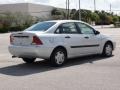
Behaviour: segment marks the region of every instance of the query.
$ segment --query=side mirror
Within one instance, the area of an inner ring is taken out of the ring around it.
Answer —
[[[101,33],[99,31],[95,31],[95,35],[99,35]]]

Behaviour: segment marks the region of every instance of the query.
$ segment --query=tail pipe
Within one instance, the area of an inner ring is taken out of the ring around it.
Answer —
[[[17,56],[12,56],[12,58],[17,58]]]

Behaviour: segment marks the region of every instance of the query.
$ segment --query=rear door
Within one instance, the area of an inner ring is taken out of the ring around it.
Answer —
[[[64,23],[60,25],[56,31],[56,32],[60,38],[64,40],[64,43],[67,48],[69,55],[74,56],[79,56],[81,52],[82,54],[83,52],[83,48],[79,48],[78,46],[81,46],[83,44],[84,46],[84,42],[81,37],[80,32],[77,28],[77,27],[74,22],[70,22],[68,23]]]

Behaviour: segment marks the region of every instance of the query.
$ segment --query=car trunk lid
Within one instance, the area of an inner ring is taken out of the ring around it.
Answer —
[[[15,45],[22,46],[32,45],[33,37],[34,36],[36,35],[34,33],[22,32],[17,32],[19,33],[15,33],[11,34],[10,38],[11,44]]]

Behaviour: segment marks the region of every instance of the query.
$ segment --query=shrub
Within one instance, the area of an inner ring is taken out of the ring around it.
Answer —
[[[14,13],[6,12],[4,14],[0,15],[0,33],[3,33],[11,31],[19,31],[23,30],[28,27],[32,25],[35,21],[33,21],[33,17],[27,14],[23,14],[19,12]]]

